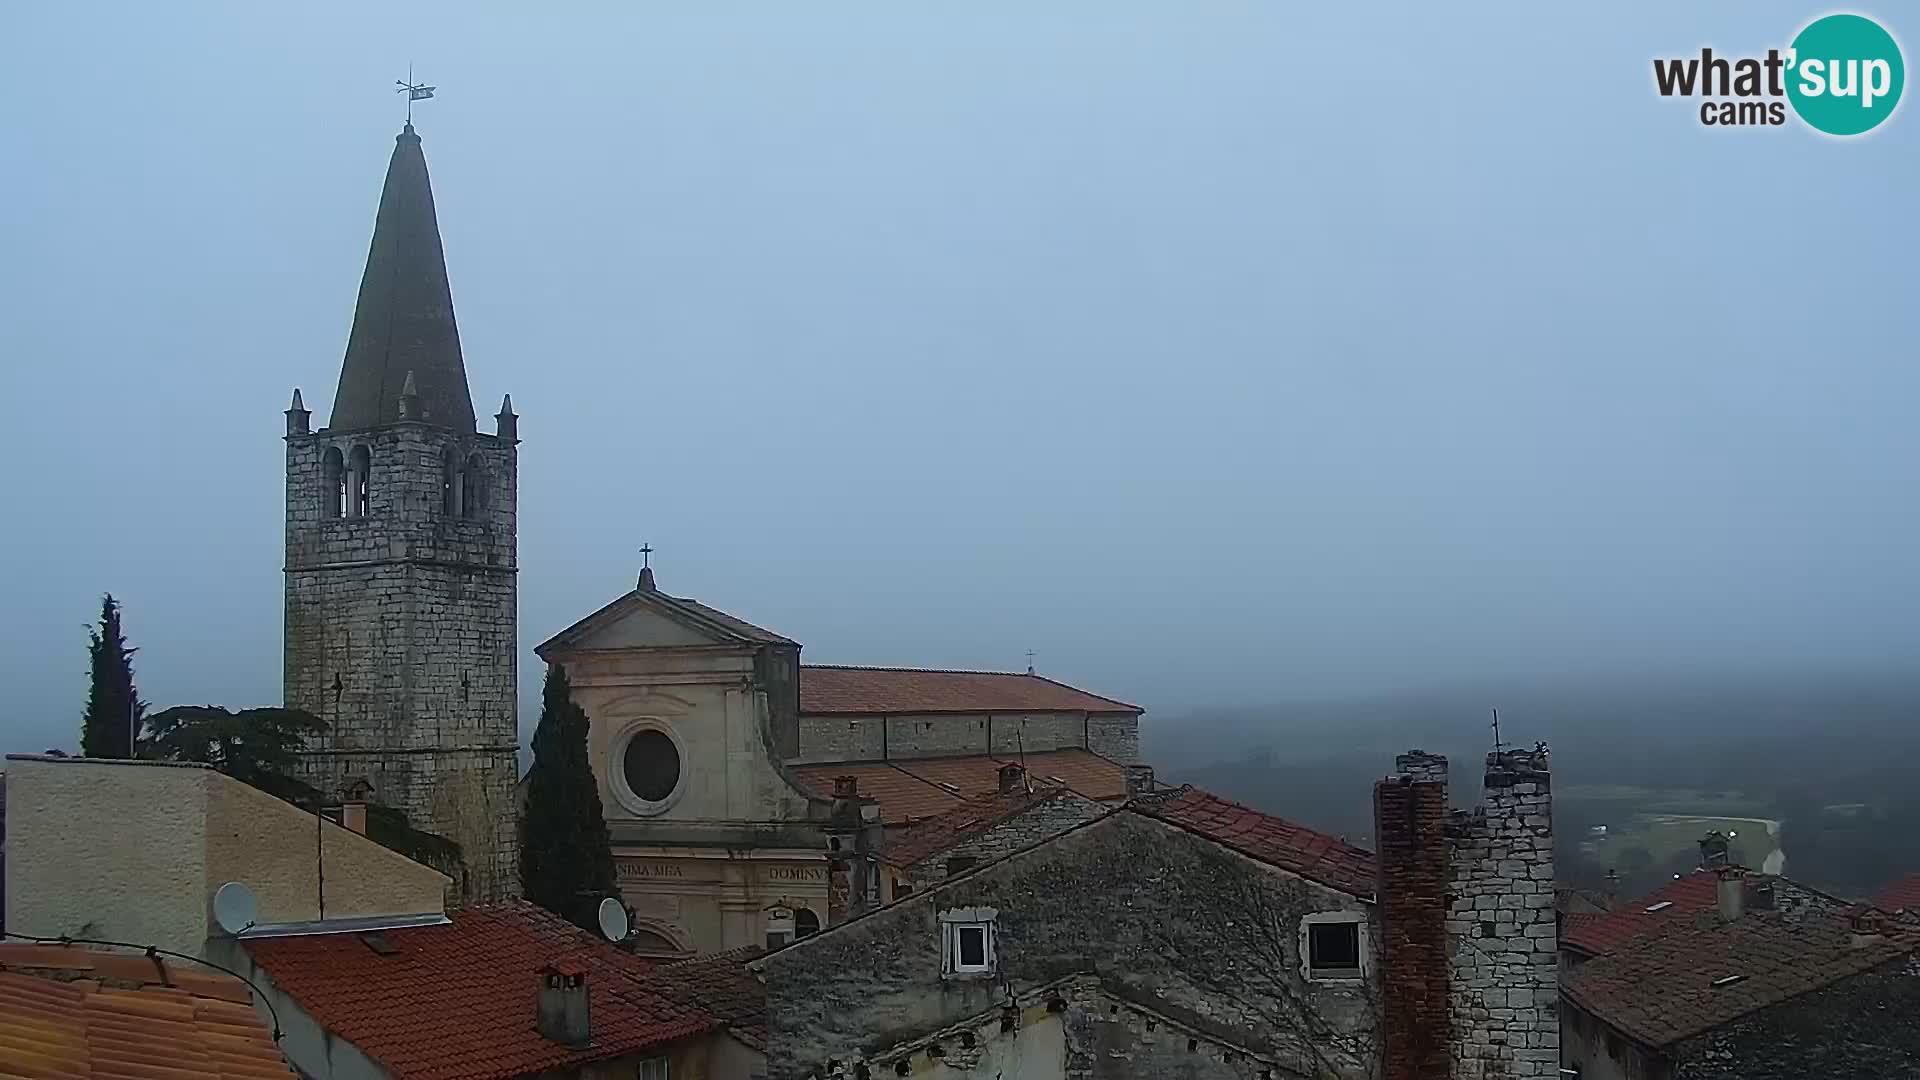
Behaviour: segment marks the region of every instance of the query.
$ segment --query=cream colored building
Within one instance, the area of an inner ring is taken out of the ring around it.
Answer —
[[[809,934],[860,903],[853,834],[829,822],[836,789],[855,788],[859,799],[839,802],[844,811],[863,805],[872,829],[899,832],[996,788],[1001,767],[1019,760],[1037,779],[1106,802],[1127,796],[1141,709],[1028,674],[802,666],[798,642],[691,599],[664,594],[646,569],[637,587],[539,646],[538,655],[567,669],[576,700],[590,717],[590,755],[614,848],[617,879],[648,951],[661,955],[699,954],[766,942],[769,933]]]
[[[211,922],[211,897],[223,883],[239,880],[255,895],[260,925],[414,915],[441,919],[448,877],[347,829],[204,766],[186,763],[16,755],[7,757],[7,822],[6,927],[10,932],[47,937],[66,935],[146,944],[205,958],[221,936]]]
[[[590,752],[613,845],[618,883],[633,913],[641,949],[663,955],[701,953],[765,941],[769,909],[789,907],[801,920],[823,925],[828,913],[828,872],[820,824],[826,816],[826,801],[810,796],[784,763],[798,754],[798,643],[698,603],[659,592],[648,570],[639,587],[539,646],[538,655],[567,669],[576,699],[591,719]]]

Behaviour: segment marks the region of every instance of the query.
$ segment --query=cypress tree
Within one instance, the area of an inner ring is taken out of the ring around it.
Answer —
[[[98,627],[90,628],[90,686],[83,721],[80,750],[85,757],[132,758],[135,734],[144,716],[145,704],[138,699],[134,683],[131,658],[136,650],[127,646],[121,627],[120,606],[108,593],[103,600]]]
[[[617,895],[609,834],[589,758],[587,714],[572,700],[570,682],[563,666],[550,664],[544,686],[542,713],[532,740],[534,759],[528,778],[525,807],[519,822],[521,887],[524,898],[589,930],[597,930],[597,909],[601,899]]]

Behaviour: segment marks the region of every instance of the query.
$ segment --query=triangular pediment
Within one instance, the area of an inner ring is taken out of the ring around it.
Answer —
[[[551,650],[582,651],[776,644],[794,644],[788,640],[693,601],[642,588],[626,594],[539,646],[535,651],[543,657]]]

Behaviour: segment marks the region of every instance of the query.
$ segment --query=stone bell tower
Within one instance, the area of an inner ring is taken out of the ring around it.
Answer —
[[[465,871],[455,898],[474,904],[516,893],[514,788],[517,780],[516,416],[505,399],[491,435],[476,430],[422,143],[408,123],[391,156],[329,424],[314,432],[298,389],[287,412],[284,686],[286,704],[321,716],[330,728],[303,756],[305,779],[331,796],[365,782],[373,802],[404,811],[412,826],[459,843]]]

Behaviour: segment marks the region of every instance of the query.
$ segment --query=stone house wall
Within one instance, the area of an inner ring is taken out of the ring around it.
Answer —
[[[1138,716],[1131,714],[1003,713],[849,716],[841,715],[801,715],[798,762],[854,761],[993,754],[1004,756],[1070,748],[1086,748],[1127,765],[1138,758]]]
[[[1072,792],[1065,792],[1046,799],[997,824],[907,867],[894,870],[894,880],[909,883],[915,892],[946,879],[949,862],[958,861],[970,867],[993,861],[1091,821],[1109,811],[1104,805]],[[896,886],[894,896],[903,895]]]
[[[404,811],[415,826],[459,842],[468,874],[465,898],[478,901],[510,896],[514,880],[513,788],[518,778],[516,524],[517,451],[513,440],[404,421],[365,431],[291,431],[286,439],[285,704],[319,715],[330,727],[301,761],[305,780],[335,797],[356,779],[368,782],[374,801]],[[332,453],[349,462],[363,449],[370,461],[367,514],[334,514],[328,464]],[[444,506],[448,456],[479,476],[478,506],[470,516],[449,515]]]
[[[1072,979],[1089,979],[1099,994],[1204,1031],[1223,1064],[1231,1051],[1250,1072],[1199,1071],[1192,1076],[1258,1075],[1257,1067],[1303,1070],[1324,1056],[1337,1059],[1341,1076],[1373,1076],[1377,978],[1308,983],[1301,975],[1297,933],[1306,915],[1344,911],[1363,924],[1363,941],[1377,940],[1369,903],[1251,860],[1145,815],[1121,811],[766,956],[756,964],[766,975],[770,1028],[769,1075],[778,1080],[866,1065],[893,1068],[890,1049],[1000,1009],[1013,996]],[[940,912],[968,907],[995,911],[997,972],[992,979],[943,978]],[[1104,1027],[1102,1055],[1126,1052],[1128,1036]],[[1069,1063],[1075,1060],[1074,1040],[1093,1028],[1068,1021]],[[1100,1073],[1069,1071],[1069,1075],[1134,1075],[1109,1064]]]

